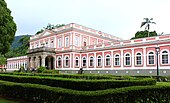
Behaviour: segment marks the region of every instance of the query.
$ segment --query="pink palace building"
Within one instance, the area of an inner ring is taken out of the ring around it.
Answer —
[[[46,30],[40,34],[30,37],[30,47],[28,51],[27,56],[16,57],[7,59],[7,71],[18,70],[22,65],[26,69],[30,69],[37,68],[42,65],[48,69],[55,69],[61,72],[66,73],[77,73],[82,67],[85,73],[94,73],[120,75],[157,75],[157,69],[160,75],[170,75],[170,35],[163,35],[152,37],[143,38],[131,40],[122,40],[122,39],[100,31],[87,27],[75,23],[71,23],[62,27],[50,30]]]

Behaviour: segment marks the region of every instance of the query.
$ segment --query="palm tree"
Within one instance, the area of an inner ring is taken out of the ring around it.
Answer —
[[[141,27],[144,27],[142,26],[146,25],[145,30],[148,30],[148,36],[149,38],[149,34],[150,24],[157,24],[154,22],[152,22],[153,18],[148,19],[150,18],[144,18],[144,22],[141,23]]]

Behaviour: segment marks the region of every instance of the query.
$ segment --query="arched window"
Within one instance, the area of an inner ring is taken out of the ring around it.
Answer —
[[[105,59],[105,63],[107,64],[104,65],[109,66],[111,65],[111,59],[110,55],[107,55]]]
[[[69,65],[69,57],[67,55],[65,58],[65,67],[68,67]]]
[[[137,53],[136,56],[136,65],[142,65],[142,57],[141,53]]]
[[[86,57],[84,57],[82,58],[83,62],[83,67],[87,66],[86,65]]]
[[[114,65],[116,66],[120,66],[120,57],[117,53],[115,56],[115,58],[114,62],[115,60]]]
[[[58,57],[58,60],[57,67],[61,67],[61,57]]]
[[[153,52],[149,52],[148,55],[148,64],[152,65],[153,63],[154,65],[154,53]]]
[[[90,66],[94,66],[94,58],[92,57],[90,57]]]
[[[99,56],[97,58],[97,66],[102,66],[102,58],[103,57]]]
[[[130,60],[130,54],[126,54],[125,57],[125,64],[126,66],[130,66],[131,62],[130,63],[131,58]]]
[[[168,64],[168,52],[167,51],[163,51],[162,54],[162,64]]]
[[[75,66],[78,67],[79,65],[79,57],[76,57],[75,60]]]

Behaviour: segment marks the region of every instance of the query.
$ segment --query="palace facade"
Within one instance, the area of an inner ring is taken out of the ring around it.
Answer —
[[[37,68],[42,65],[48,69],[53,69],[60,70],[60,72],[71,73],[78,73],[79,69],[83,67],[84,73],[98,73],[102,74],[125,75],[157,75],[157,66],[159,69],[159,75],[170,75],[170,35],[163,35],[152,37],[143,38],[131,40],[124,40],[106,33],[74,23],[70,23],[62,27],[50,30],[46,30],[40,34],[30,37],[30,47],[28,51],[27,56],[12,58],[7,59],[7,70],[9,71],[18,70],[22,66],[27,69]]]

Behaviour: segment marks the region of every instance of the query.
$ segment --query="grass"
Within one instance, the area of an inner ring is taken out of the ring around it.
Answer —
[[[0,97],[0,103],[20,103],[18,102],[7,99],[3,99],[5,98]]]

